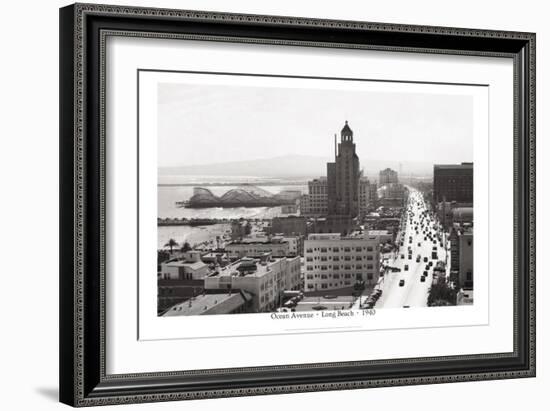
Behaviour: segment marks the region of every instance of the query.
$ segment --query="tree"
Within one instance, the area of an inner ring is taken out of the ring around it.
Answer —
[[[185,242],[181,248],[181,251],[184,252],[190,251],[192,248],[189,243],[190,242]]]
[[[431,306],[451,306],[451,305],[448,301],[440,299],[439,299],[435,301],[434,301]]]
[[[446,283],[448,282],[440,280],[438,283],[432,285],[429,291],[428,300],[428,306],[456,305],[456,298],[457,292]]]
[[[173,239],[171,237],[168,242],[165,245],[165,247],[170,247],[170,252],[172,255],[173,249],[173,247],[180,245]]]
[[[157,257],[157,261],[158,265],[170,259],[170,254],[166,251],[162,250],[158,250]]]

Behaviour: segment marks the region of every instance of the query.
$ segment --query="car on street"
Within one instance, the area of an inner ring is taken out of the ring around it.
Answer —
[[[404,278],[403,280],[402,278],[399,283],[400,288],[401,287],[404,286],[405,282]]]
[[[426,278],[426,276],[421,276],[420,280],[421,282],[425,282]]]

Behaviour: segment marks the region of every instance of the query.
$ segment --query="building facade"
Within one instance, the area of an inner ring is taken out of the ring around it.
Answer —
[[[398,182],[398,173],[390,168],[386,168],[386,169],[380,171],[379,174],[379,185],[392,184],[397,184]]]
[[[363,237],[343,237],[339,234],[331,233],[327,234],[310,234],[304,244],[305,264],[305,292],[310,292],[351,287],[358,283],[374,286],[379,279],[380,261],[379,244],[377,238]]]
[[[328,215],[348,215],[355,218],[359,212],[359,190],[360,168],[359,158],[356,153],[356,146],[353,140],[353,132],[346,121],[345,125],[341,131],[341,139],[336,148],[335,157],[335,162],[331,163],[327,163],[327,179]]]
[[[283,241],[287,242],[289,246],[288,254],[286,255],[291,256],[303,256],[304,237],[300,235],[295,235],[293,236],[283,236]]]
[[[391,207],[396,207],[403,206],[407,198],[407,190],[403,184],[397,183],[387,183],[389,184],[380,185],[378,189],[378,195],[379,205]]]
[[[433,185],[434,195],[433,199],[436,204],[443,201],[473,204],[473,163],[462,163],[455,165],[434,165],[434,181]]]
[[[301,215],[305,215],[313,216],[320,215],[326,215],[328,211],[327,196],[327,177],[320,177],[308,182],[308,194],[302,196],[300,202]]]
[[[459,288],[468,289],[472,289],[474,285],[474,281],[473,274],[474,276],[473,259],[473,229],[469,228],[462,233],[459,238],[459,262],[458,285]]]
[[[307,221],[305,217],[301,216],[289,216],[287,217],[274,217],[271,221],[271,228],[270,230],[272,234],[296,235],[300,235],[305,236],[307,233]]]
[[[451,243],[450,252],[451,256],[450,263],[451,263],[450,270],[452,280],[456,282],[457,288],[468,289],[473,289],[473,227],[470,225],[463,225],[456,223],[451,227],[449,238]]]
[[[161,269],[160,278],[167,280],[202,280],[209,272],[209,267],[202,261],[200,252],[194,251],[189,251],[181,254],[181,257],[169,260],[165,262],[161,263]]]
[[[361,176],[359,182],[359,214],[364,216],[370,211],[376,208],[378,196],[377,195],[377,184],[372,182],[366,177]]]
[[[271,258],[264,260],[252,258],[242,258],[219,271],[205,278],[205,290],[243,290],[252,295],[251,312],[267,312],[277,309],[281,304],[284,290],[300,290],[300,257],[284,257],[282,258]]]
[[[262,255],[268,253],[275,257],[283,257],[289,255],[289,249],[290,251],[289,243],[279,236],[270,236],[268,237],[246,238],[240,241],[236,241],[226,244],[225,251],[231,260],[240,259],[246,257],[253,257]]]

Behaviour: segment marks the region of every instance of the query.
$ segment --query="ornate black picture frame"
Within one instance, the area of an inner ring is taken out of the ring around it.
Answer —
[[[535,34],[531,33],[297,18],[83,4],[76,4],[60,9],[60,353],[60,401],[75,406],[84,406],[313,391],[529,377],[535,376]],[[211,38],[219,41],[410,52],[514,58],[514,352],[463,356],[326,363],[196,371],[180,371],[109,376],[105,371],[105,233],[107,221],[105,213],[105,147],[104,64],[105,38],[110,35],[162,38]]]

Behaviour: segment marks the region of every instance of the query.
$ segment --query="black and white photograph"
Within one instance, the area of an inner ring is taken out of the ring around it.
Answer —
[[[307,13],[260,14],[223,11],[87,4],[76,4],[60,8],[59,113],[59,371],[60,401],[75,407],[265,395],[345,390],[327,409],[355,402],[363,408],[430,406],[468,407],[480,396],[455,382],[534,378],[536,374],[535,289],[535,36],[527,23],[507,29],[479,20],[467,9],[470,23],[450,18],[463,11],[406,19],[381,14],[351,11],[343,4],[334,5],[330,13],[309,18]],[[434,398],[428,387],[398,391],[396,386],[429,385],[458,386]],[[32,251],[26,245],[34,232],[25,230],[26,240],[16,242],[28,257],[17,260],[16,278]],[[380,387],[365,401],[354,401],[351,390]],[[283,404],[273,408],[296,408],[298,396]],[[315,394],[308,403],[315,408],[325,397]],[[398,403],[388,402],[388,391],[417,396],[391,395]],[[44,306],[29,301],[35,316]]]
[[[267,313],[274,319],[305,312],[330,317],[352,310],[407,309],[474,305],[474,129],[476,104],[469,90],[485,93],[484,85],[390,82],[355,79],[280,77],[238,74],[174,72],[170,77],[179,81],[157,83],[157,313],[159,317]]]

